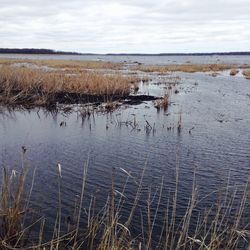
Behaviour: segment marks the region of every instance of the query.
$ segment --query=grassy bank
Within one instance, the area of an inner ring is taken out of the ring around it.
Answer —
[[[250,79],[250,69],[246,70],[244,70],[243,72],[243,76],[244,75],[246,79]]]
[[[177,71],[190,73],[201,72],[216,72],[220,71],[233,69],[237,69],[241,68],[242,69],[246,68],[250,69],[250,65],[242,64],[238,65],[232,64],[180,64],[160,65],[146,65],[140,64],[142,65],[137,65],[132,68],[135,70],[139,70],[145,72],[161,72],[159,73],[173,72]]]
[[[32,209],[32,203],[30,199],[35,179],[34,172],[29,191],[24,187],[28,169],[24,163],[20,173],[4,169],[0,207],[0,249],[98,249],[102,250],[139,249],[222,249],[239,249],[243,246],[248,246],[250,242],[249,220],[243,220],[245,211],[249,206],[249,182],[244,185],[236,187],[228,185],[221,189],[213,192],[199,199],[195,172],[193,176],[193,184],[184,216],[178,219],[179,173],[179,167],[177,162],[175,177],[175,188],[166,202],[162,201],[164,181],[158,186],[156,193],[152,193],[149,188],[147,199],[143,208],[139,204],[142,193],[146,164],[139,178],[135,178],[132,174],[121,168],[118,170],[123,172],[125,177],[123,189],[117,190],[115,170],[111,175],[110,190],[107,194],[105,206],[100,209],[98,207],[98,191],[93,193],[89,204],[83,205],[85,199],[88,173],[88,163],[86,163],[83,171],[80,195],[71,218],[67,220],[67,230],[63,229],[61,183],[63,166],[57,164],[58,186],[57,208],[55,214],[53,231],[46,231],[46,215]],[[197,213],[198,205],[208,197],[217,194],[217,202]],[[147,213],[137,223],[141,229],[139,233],[133,233],[134,216],[143,209]],[[135,182],[137,186],[132,201],[127,199],[126,188],[129,181]],[[162,222],[160,231],[155,236],[156,221],[160,218]],[[126,215],[122,212],[124,208],[129,209]],[[164,206],[164,215],[159,213]],[[25,159],[25,148],[23,152]]]
[[[132,89],[137,89],[139,80],[145,81],[146,78],[142,79],[138,78],[138,71],[147,72],[158,72],[158,74],[179,71],[191,73],[198,72],[213,72],[214,76],[219,71],[231,69],[230,74],[235,76],[239,71],[239,69],[243,69],[243,75],[250,80],[250,65],[210,64],[187,64],[165,65],[146,65],[138,63],[127,65],[123,63],[119,63],[99,61],[81,61],[59,60],[41,60],[19,59],[3,59],[0,59],[0,103],[7,105],[21,105],[27,107],[39,106],[54,107],[57,103],[68,104],[95,102],[105,102],[123,99],[129,95]],[[125,67],[132,74],[122,75],[120,70]]]
[[[45,60],[25,59],[10,59],[0,58],[0,65],[4,65],[23,64],[31,64],[39,66],[46,66],[55,68],[60,69],[83,70],[81,69],[112,69],[117,70],[122,68],[123,64],[124,63],[117,63],[102,61],[92,61],[72,60],[55,60],[57,59]]]
[[[93,101],[106,101],[126,97],[130,92],[130,90],[135,81],[134,77],[123,76],[119,74],[107,75],[100,73],[83,70],[75,74],[57,70],[49,71],[39,69],[35,69],[27,67],[14,67],[10,65],[4,65],[0,67],[0,102],[4,104],[19,105],[24,105],[28,106],[32,105],[41,106],[48,106],[55,105],[56,102],[63,103],[73,103]]]

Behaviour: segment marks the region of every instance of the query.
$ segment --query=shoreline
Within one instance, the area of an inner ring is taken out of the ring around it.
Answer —
[[[56,104],[73,104],[100,103],[104,102],[108,103],[116,101],[129,104],[134,104],[149,100],[153,101],[163,97],[140,95],[130,95],[139,90],[138,86],[140,82],[146,82],[150,80],[148,74],[166,75],[176,72],[193,73],[200,72],[204,73],[211,72],[212,76],[216,77],[217,73],[226,70],[230,70],[230,75],[234,76],[239,73],[240,68],[245,79],[250,79],[250,65],[246,64],[193,64],[189,63],[183,64],[155,65],[146,65],[141,63],[135,62],[131,64],[100,61],[46,60],[8,59],[1,58],[0,61],[0,103],[4,105],[16,106],[21,105],[25,107],[47,107],[51,108],[56,107]],[[144,78],[140,75],[144,73]]]

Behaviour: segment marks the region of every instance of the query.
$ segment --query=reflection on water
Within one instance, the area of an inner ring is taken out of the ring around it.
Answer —
[[[204,56],[192,56],[188,55],[184,56],[124,56],[118,55],[120,56],[108,55],[39,55],[17,54],[0,54],[0,58],[9,58],[32,59],[39,59],[46,60],[50,59],[67,60],[96,60],[116,62],[123,62],[132,63],[137,62],[147,64],[182,64],[191,63],[198,64],[202,63],[207,64],[220,63],[225,64],[223,63],[240,64],[250,64],[250,56],[229,55],[225,56],[214,55]]]
[[[20,167],[20,152],[21,146],[25,145],[27,149],[27,157],[32,169],[36,168],[36,180],[33,193],[34,199],[34,205],[41,205],[49,218],[54,219],[57,193],[57,162],[62,165],[62,186],[63,214],[66,218],[72,211],[76,197],[80,191],[84,163],[89,157],[89,165],[86,196],[86,204],[95,190],[99,190],[98,197],[100,201],[100,207],[104,205],[107,195],[110,191],[112,171],[115,169],[116,190],[121,190],[126,180],[126,175],[123,170],[127,171],[135,178],[139,178],[146,165],[140,204],[142,211],[149,192],[155,193],[164,177],[162,204],[167,202],[169,195],[175,188],[175,181],[177,161],[179,162],[179,189],[177,217],[185,212],[185,207],[191,194],[194,168],[196,172],[196,181],[199,192],[199,198],[226,185],[230,169],[230,185],[241,185],[245,183],[250,169],[250,97],[250,83],[242,77],[235,78],[221,73],[215,78],[207,74],[197,73],[193,74],[177,73],[181,80],[176,87],[179,92],[175,94],[173,88],[171,98],[171,104],[166,112],[156,110],[152,102],[145,102],[141,104],[132,106],[123,106],[112,113],[96,112],[83,119],[77,111],[69,114],[48,112],[38,109],[27,111],[16,110],[9,112],[3,108],[0,114],[0,156],[1,164],[10,166],[16,169]],[[155,85],[155,83],[141,83],[139,92],[162,96],[166,91],[166,84]],[[126,193],[127,199],[132,202],[136,186],[135,181],[130,181],[127,186]],[[200,204],[200,208],[216,200],[216,196],[211,195]],[[182,131],[178,133],[177,126],[181,112],[182,120]],[[139,229],[135,222],[133,230]],[[148,130],[148,123],[153,129]]]

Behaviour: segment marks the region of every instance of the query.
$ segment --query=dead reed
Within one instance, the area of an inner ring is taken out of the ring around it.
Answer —
[[[209,71],[216,72],[226,70],[234,68],[249,68],[249,65],[241,64],[243,65],[225,64],[182,64],[162,65],[145,65],[141,64],[143,65],[137,65],[132,68],[135,70],[139,70],[145,72],[158,72],[162,73],[179,71],[184,72],[190,73],[201,72],[211,72]]]
[[[230,71],[230,75],[233,76],[237,75],[239,72],[239,70],[237,69],[231,69]]]
[[[163,109],[165,111],[167,110],[170,104],[170,92],[169,92],[165,94],[163,98],[159,99],[154,102],[154,107],[158,110]]]
[[[83,209],[83,202],[86,190],[89,165],[87,161],[84,167],[82,181],[82,185],[78,203],[72,216],[75,220],[70,222],[67,231],[61,228],[62,214],[61,180],[63,176],[62,166],[58,163],[58,206],[55,221],[54,230],[49,241],[44,240],[43,235],[50,236],[50,232],[44,231],[46,222],[43,214],[33,221],[25,224],[25,218],[32,218],[32,207],[29,202],[30,195],[28,195],[24,187],[27,169],[24,165],[19,174],[12,174],[5,169],[2,186],[0,218],[1,225],[0,232],[0,249],[24,249],[85,249],[94,250],[147,249],[167,250],[182,249],[208,249],[212,250],[223,249],[245,249],[250,245],[250,234],[248,220],[243,223],[245,209],[249,206],[249,180],[243,186],[230,186],[230,175],[226,187],[211,193],[204,197],[199,197],[196,182],[196,171],[193,175],[193,182],[188,203],[182,217],[177,217],[179,207],[180,183],[178,154],[176,160],[175,186],[167,200],[162,200],[164,184],[164,178],[154,193],[149,187],[148,191],[148,197],[143,206],[140,202],[142,194],[145,171],[147,167],[147,160],[139,178],[135,178],[133,174],[122,168],[113,171],[111,175],[111,187],[103,208],[99,209],[97,195],[93,194],[89,204]],[[198,205],[207,198],[217,193],[217,202],[197,213]],[[145,212],[141,216],[141,222],[137,222],[141,227],[140,233],[133,235],[133,220],[136,213],[143,210]],[[127,184],[132,181],[137,187],[134,193],[133,201],[128,201],[126,192]],[[124,185],[119,188],[116,183],[116,171],[121,171],[124,176]],[[156,221],[160,216],[162,224],[160,232],[155,236]],[[84,215],[88,218],[83,229],[81,220]],[[125,207],[129,208],[128,214],[122,214]],[[32,235],[30,230],[35,230],[34,225],[40,226]],[[164,216],[159,211],[164,207]],[[31,193],[33,184],[28,193]]]
[[[24,59],[18,59],[0,58],[0,65],[7,65],[18,64],[23,65],[27,64],[41,66],[46,66],[58,69],[80,71],[86,69],[121,69],[123,65],[123,63],[117,63],[104,61],[98,60],[100,61],[96,61],[88,60],[90,61],[74,60],[57,60],[53,59],[47,60]]]
[[[91,101],[91,97],[97,97],[95,99],[105,101],[116,99],[126,96],[130,93],[130,89],[132,85],[131,82],[135,81],[134,77],[128,76],[123,76],[119,74],[108,75],[101,73],[86,71],[76,74],[70,74],[60,71],[46,71],[33,69],[25,67],[16,67],[3,65],[5,66],[0,67],[0,102],[7,104],[16,104],[29,105],[46,106],[60,102],[66,102],[75,103],[83,101],[87,102]]]
[[[242,72],[246,79],[250,79],[250,69],[247,69]]]

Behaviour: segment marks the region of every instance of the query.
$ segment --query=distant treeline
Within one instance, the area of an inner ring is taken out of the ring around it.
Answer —
[[[0,53],[19,54],[52,54],[73,55],[97,55],[118,56],[199,56],[228,55],[250,55],[250,51],[248,52],[221,52],[201,53],[161,53],[155,54],[149,53],[151,54],[143,53],[109,53],[105,54],[91,53],[81,53],[73,52],[57,51],[49,49],[45,49],[25,48],[21,49],[15,48],[0,48]]]
[[[21,49],[13,48],[15,49],[5,48],[0,48],[0,53],[10,54],[59,54],[68,55],[66,54],[73,55],[78,55],[81,53],[71,52],[57,51],[49,49],[43,49],[25,48]]]

